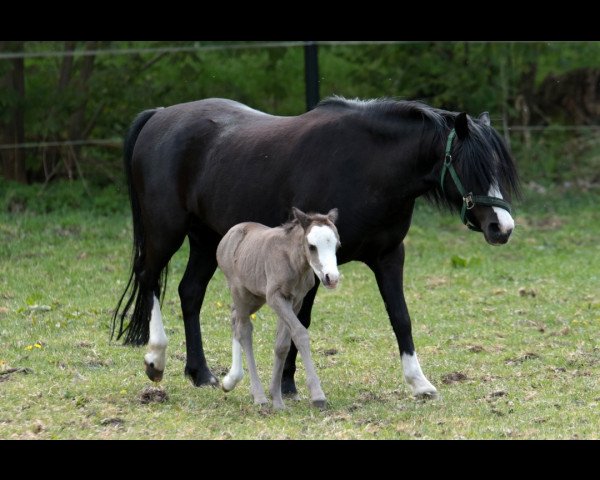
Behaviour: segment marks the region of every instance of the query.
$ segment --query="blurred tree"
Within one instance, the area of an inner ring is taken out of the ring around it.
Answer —
[[[5,145],[20,144],[25,141],[25,134],[24,113],[25,85],[24,58],[14,58],[0,62],[0,75],[0,144]],[[0,154],[2,158],[2,169],[4,178],[26,184],[27,179],[26,175],[25,154],[24,150],[20,148],[0,149]],[[1,41],[0,46],[0,53],[17,52],[23,51],[23,42],[11,42]]]

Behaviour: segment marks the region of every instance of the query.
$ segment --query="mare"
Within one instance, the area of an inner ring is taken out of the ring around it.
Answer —
[[[514,162],[502,137],[491,126],[487,111],[478,117],[434,108],[420,102],[379,99],[363,101],[334,97],[323,100],[312,110],[297,116],[272,116],[231,100],[212,98],[141,112],[131,125],[124,142],[124,162],[133,218],[133,257],[130,277],[113,316],[112,332],[129,344],[149,344],[144,358],[148,377],[159,382],[165,369],[167,338],[164,331],[159,299],[165,288],[168,262],[187,237],[190,251],[187,266],[178,288],[186,337],[185,373],[196,386],[219,384],[206,363],[200,327],[200,311],[208,284],[218,266],[215,253],[221,237],[235,224],[250,221],[273,227],[286,222],[292,205],[306,211],[322,212],[340,208],[336,225],[343,244],[337,253],[338,264],[361,260],[372,270],[399,346],[405,380],[415,396],[435,397],[436,389],[423,374],[413,343],[411,322],[403,291],[404,239],[410,227],[416,198],[424,196],[437,205],[461,212],[461,220],[473,230],[480,231],[490,245],[506,244],[515,226],[508,202],[518,191],[518,178]],[[282,389],[287,394],[296,394],[294,378],[297,349],[292,344],[284,368]],[[318,281],[305,297],[297,317],[306,328],[310,325],[312,305],[318,288]]]

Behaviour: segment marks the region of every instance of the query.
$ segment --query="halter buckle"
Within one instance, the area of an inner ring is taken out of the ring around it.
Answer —
[[[450,166],[450,165],[452,161],[452,157],[449,153],[445,155],[445,162],[446,166]]]
[[[467,210],[471,210],[475,205],[475,204],[472,197],[473,195],[471,191],[470,193],[469,193],[463,197],[463,200],[465,204]]]

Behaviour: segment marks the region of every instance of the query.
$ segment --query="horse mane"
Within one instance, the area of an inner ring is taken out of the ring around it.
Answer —
[[[475,190],[485,195],[490,185],[494,182],[507,188],[512,196],[520,197],[519,181],[515,163],[502,138],[494,129],[468,117],[469,135],[463,140],[456,139],[452,149],[455,165],[466,188]],[[432,107],[418,100],[399,100],[387,97],[366,100],[349,99],[339,96],[332,96],[321,101],[316,108],[342,109],[361,115],[364,119],[368,128],[380,137],[396,138],[399,126],[398,117],[422,120],[428,127],[429,138],[424,142],[435,148],[444,147],[450,131],[459,112],[453,112]],[[438,207],[445,207],[455,211],[458,207],[448,201],[438,182],[435,187],[426,192],[424,197]],[[440,166],[443,159],[443,153],[440,157]]]
[[[382,121],[388,122],[390,127],[397,129],[397,121],[398,116],[425,120],[431,123],[434,128],[436,135],[442,136],[448,128],[447,116],[450,112],[435,108],[428,105],[421,101],[415,100],[400,100],[389,97],[384,97],[366,100],[356,99],[348,99],[336,95],[326,98],[319,103],[316,108],[339,108],[352,110],[358,113],[363,113],[365,117],[370,118],[373,122]]]
[[[319,213],[309,212],[307,214],[311,219],[311,223],[314,223],[318,225],[326,225],[330,223],[330,221],[327,216]],[[290,234],[292,230],[301,224],[296,218],[292,216],[292,218],[280,226],[284,231],[285,234]]]

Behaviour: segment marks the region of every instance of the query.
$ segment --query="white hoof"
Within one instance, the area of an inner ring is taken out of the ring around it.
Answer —
[[[439,398],[439,393],[434,386],[430,384],[427,386],[422,386],[418,388],[412,388],[412,392],[414,397],[420,399],[435,399]]]
[[[241,379],[228,374],[223,379],[222,383],[222,387],[224,391],[228,392],[234,389]]]

